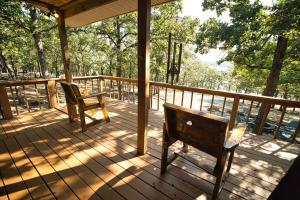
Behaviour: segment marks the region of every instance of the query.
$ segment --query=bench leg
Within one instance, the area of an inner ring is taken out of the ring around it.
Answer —
[[[161,165],[161,174],[165,173],[167,168],[168,162],[167,164],[168,160],[168,144],[165,142],[163,142],[162,150]]]
[[[218,158],[215,170],[214,171],[214,172],[216,176],[216,180],[212,196],[212,200],[216,200],[218,197],[220,190],[222,189],[221,184],[223,180],[223,176],[226,162],[228,156],[228,152],[226,151],[225,150],[222,154],[221,158]]]
[[[226,173],[229,173],[233,159],[234,155],[234,151],[233,149],[230,153],[230,154],[227,166]]]
[[[166,171],[168,159],[168,149],[167,136],[165,124],[163,126],[163,138],[162,149],[161,164],[161,174],[165,173]]]

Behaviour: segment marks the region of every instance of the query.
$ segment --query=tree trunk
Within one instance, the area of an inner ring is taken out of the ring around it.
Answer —
[[[121,29],[118,19],[116,22],[117,45],[116,47],[117,49],[117,69],[116,73],[117,77],[121,77],[122,75],[122,63],[121,46]],[[117,99],[121,100],[122,98],[122,86],[120,82],[118,82],[118,90],[119,98]]]
[[[42,75],[43,78],[47,77],[46,76],[46,59],[43,47],[41,32],[40,33],[37,29],[36,21],[37,23],[37,14],[35,9],[33,8],[31,8],[30,11],[30,15],[32,23],[31,30],[32,34],[35,44],[36,49],[38,54],[38,59]]]
[[[13,61],[13,57],[11,55],[10,57],[10,61],[12,70],[14,74],[15,79],[18,79],[18,70]]]
[[[273,96],[276,92],[281,70],[283,66],[283,63],[286,52],[288,40],[282,36],[278,36],[276,49],[274,54],[272,66],[267,81],[266,87],[263,92],[264,97],[265,96]],[[269,114],[265,112],[267,105],[263,103],[262,104],[259,110],[257,118],[255,127],[254,128],[254,132],[258,134],[262,134],[259,129],[260,125],[261,122],[264,116],[265,115]]]
[[[3,54],[2,51],[2,49],[0,49],[0,62],[2,66],[8,73],[12,80],[14,80],[14,76],[12,71],[7,64],[6,59]]]

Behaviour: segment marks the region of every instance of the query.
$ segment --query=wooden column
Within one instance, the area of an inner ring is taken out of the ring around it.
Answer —
[[[59,12],[59,18],[57,18],[58,27],[60,40],[62,53],[62,57],[64,65],[65,78],[68,83],[70,83],[74,80],[72,80],[72,75],[70,67],[70,54],[68,45],[68,41],[67,36],[65,24],[64,14],[63,12]],[[67,105],[67,108],[70,122],[71,121],[73,121],[75,115],[76,117],[77,113],[75,105]]]
[[[59,13],[59,18],[57,18],[58,27],[60,40],[62,53],[62,57],[64,66],[65,77],[67,82],[71,83],[72,81],[72,76],[70,66],[70,54],[68,44],[66,29],[65,24],[64,13],[62,12]]]
[[[0,103],[1,109],[3,116],[4,119],[12,119],[13,117],[11,109],[9,102],[8,96],[7,94],[6,87],[2,85],[0,87],[0,95],[1,93],[0,99]]]
[[[139,0],[138,3],[138,121],[138,130],[137,147],[137,151],[138,155],[142,155],[146,153],[147,149],[148,110],[149,108],[149,78],[150,56],[150,28],[151,4],[151,0]]]
[[[57,95],[56,84],[55,80],[49,80],[47,84],[49,99],[49,107],[52,108],[57,108],[58,106]]]

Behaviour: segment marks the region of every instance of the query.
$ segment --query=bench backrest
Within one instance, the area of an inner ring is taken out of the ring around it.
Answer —
[[[222,152],[225,139],[228,128],[228,122],[225,118],[203,112],[199,112],[171,104],[166,103],[164,104],[165,116],[166,131],[168,137],[183,141],[183,142],[209,154],[216,157],[220,156]]]

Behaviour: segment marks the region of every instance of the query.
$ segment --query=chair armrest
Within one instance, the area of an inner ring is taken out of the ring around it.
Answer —
[[[85,99],[99,96],[106,94],[105,92],[100,92],[102,93],[94,93],[86,96],[78,97],[78,99]]]
[[[245,132],[247,127],[246,123],[239,123],[236,128],[235,128],[227,133],[227,138],[225,140],[224,144],[224,148],[228,149],[232,149],[237,147],[240,143],[243,136]]]

